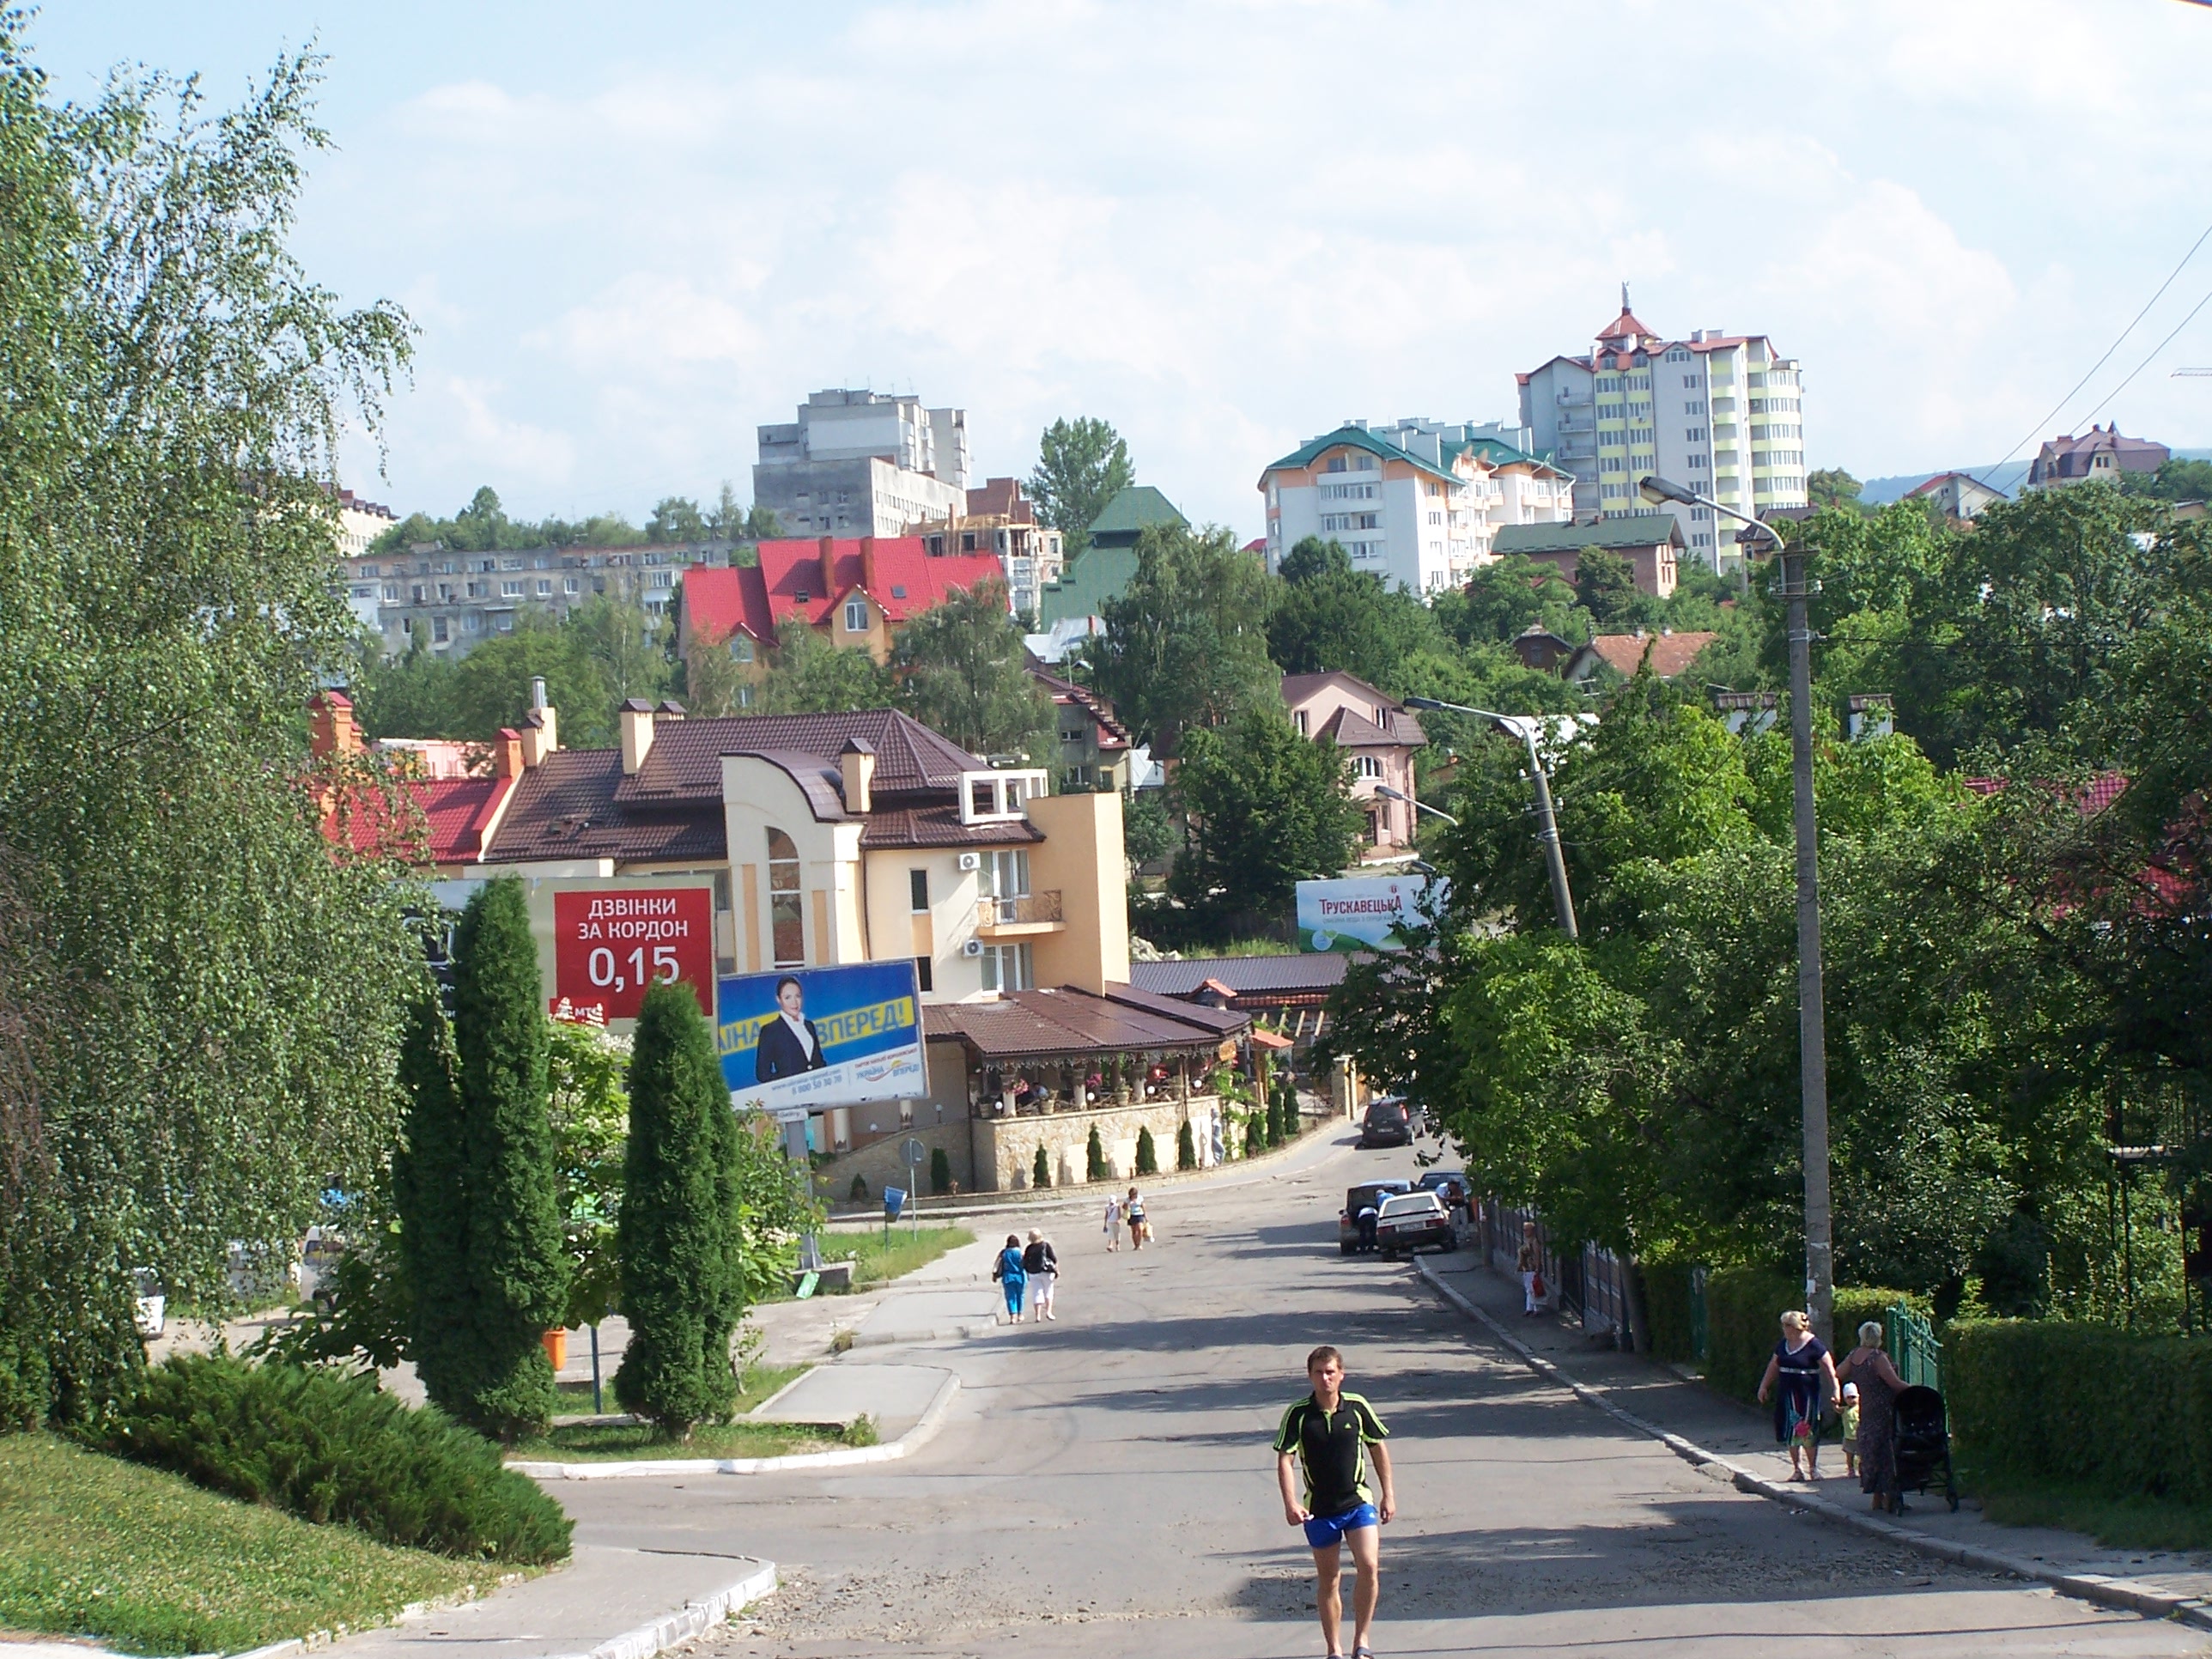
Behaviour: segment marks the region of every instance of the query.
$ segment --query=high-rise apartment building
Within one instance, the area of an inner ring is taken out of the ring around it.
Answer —
[[[1799,363],[1782,356],[1767,337],[1699,330],[1683,341],[1656,336],[1632,314],[1624,284],[1620,316],[1597,337],[1590,355],[1559,356],[1518,377],[1522,423],[1533,430],[1534,446],[1573,475],[1575,509],[1614,515],[1663,509],[1679,518],[1690,557],[1714,570],[1737,556],[1734,535],[1716,529],[1710,508],[1650,508],[1638,494],[1638,480],[1651,472],[1668,477],[1747,514],[1808,506],[1802,419],[1802,384]]]
[[[964,410],[924,408],[916,398],[859,390],[817,391],[798,410],[796,421],[758,427],[759,459],[753,471],[755,504],[775,510],[785,534],[803,538],[826,534],[896,536],[927,520],[942,520],[965,511],[969,459]]]

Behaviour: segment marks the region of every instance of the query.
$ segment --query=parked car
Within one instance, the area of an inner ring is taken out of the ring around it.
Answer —
[[[137,1333],[143,1338],[150,1340],[163,1334],[166,1319],[166,1295],[160,1279],[150,1267],[134,1270],[134,1315]]]
[[[1377,1097],[1368,1105],[1363,1121],[1359,1144],[1364,1147],[1404,1146],[1412,1144],[1413,1132],[1407,1102],[1401,1097]]]
[[[1467,1208],[1470,1204],[1470,1194],[1464,1171],[1431,1170],[1422,1174],[1416,1182],[1414,1190],[1435,1191],[1449,1207]]]
[[[1395,1257],[1401,1252],[1409,1255],[1425,1247],[1448,1253],[1458,1248],[1457,1230],[1443,1200],[1433,1191],[1404,1193],[1386,1198],[1381,1207],[1376,1226],[1376,1249],[1386,1257]]]
[[[1345,1209],[1340,1214],[1340,1253],[1346,1256],[1376,1248],[1375,1223],[1384,1199],[1411,1190],[1411,1183],[1403,1180],[1386,1180],[1360,1183],[1347,1189]]]

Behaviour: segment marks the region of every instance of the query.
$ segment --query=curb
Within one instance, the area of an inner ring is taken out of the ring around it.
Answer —
[[[921,1448],[938,1433],[961,1386],[957,1376],[949,1372],[916,1424],[896,1441],[874,1446],[842,1448],[822,1452],[763,1458],[662,1460],[572,1463],[522,1461],[507,1462],[506,1468],[542,1481],[648,1478],[709,1474],[753,1475],[878,1464],[903,1459]],[[594,1651],[592,1659],[638,1659],[634,1656]]]
[[[615,1637],[580,1655],[561,1656],[559,1659],[648,1659],[702,1634],[776,1588],[776,1570],[773,1562],[760,1561],[752,1572],[706,1597],[687,1601],[684,1608]]]
[[[1427,1264],[1416,1257],[1413,1264],[1420,1277],[1453,1306],[1480,1324],[1536,1375],[1571,1392],[1577,1400],[1663,1445],[1710,1478],[1730,1483],[1740,1492],[1762,1497],[1947,1561],[2043,1583],[2062,1594],[2108,1607],[2154,1618],[2170,1618],[2200,1629],[2212,1630],[2212,1603],[2124,1578],[2064,1572],[2048,1565],[1926,1534],[1870,1513],[1855,1513],[1813,1493],[1750,1471],[1610,1401],[1601,1391],[1575,1381],[1510,1334],[1493,1316],[1438,1278]]]
[[[291,1656],[321,1650],[350,1637],[391,1629],[409,1620],[440,1612],[448,1612],[479,1601],[493,1593],[528,1582],[530,1575],[518,1571],[501,1573],[486,1588],[406,1604],[385,1624],[348,1630],[342,1635],[322,1630],[301,1638],[287,1638],[254,1649],[227,1656],[227,1659],[289,1659]],[[85,1659],[127,1659],[127,1656],[110,1654],[105,1650],[87,1646],[82,1650]],[[188,1656],[191,1659],[226,1659],[219,1652]]]

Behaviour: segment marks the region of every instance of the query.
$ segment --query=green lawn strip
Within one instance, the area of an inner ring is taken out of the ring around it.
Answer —
[[[2089,1487],[2045,1482],[2037,1483],[1976,1477],[1972,1486],[1989,1519],[2008,1525],[2053,1527],[2089,1534],[2108,1548],[2186,1550],[2212,1548],[2212,1506],[2143,1495],[2118,1496]]]
[[[653,1425],[642,1424],[570,1424],[555,1427],[547,1435],[519,1442],[509,1455],[515,1460],[563,1462],[774,1457],[833,1449],[843,1443],[836,1428],[825,1425],[742,1421],[728,1424],[700,1425],[685,1442],[663,1437]]]
[[[826,1261],[853,1260],[854,1287],[895,1279],[931,1263],[951,1250],[975,1243],[975,1235],[968,1228],[954,1225],[925,1226],[917,1231],[895,1225],[887,1241],[881,1231],[827,1234],[822,1238]]]
[[[94,1638],[126,1651],[151,1654],[236,1652],[319,1631],[357,1630],[386,1623],[409,1603],[490,1589],[502,1575],[496,1567],[385,1546],[343,1526],[319,1526],[203,1490],[178,1476],[89,1452],[41,1432],[0,1436],[0,1628]]]

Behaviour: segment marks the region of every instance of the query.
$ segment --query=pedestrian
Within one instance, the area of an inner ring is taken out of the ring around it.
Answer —
[[[1010,1324],[1019,1324],[1022,1316],[1026,1280],[1023,1243],[1018,1234],[1009,1233],[994,1265],[992,1277],[1001,1284]]]
[[[1392,1468],[1385,1440],[1389,1432],[1364,1397],[1344,1391],[1345,1370],[1340,1350],[1326,1345],[1312,1350],[1306,1366],[1311,1393],[1286,1409],[1273,1443],[1286,1524],[1302,1527],[1314,1557],[1320,1620],[1329,1659],[1346,1659],[1340,1645],[1340,1560],[1344,1545],[1351,1548],[1355,1571],[1353,1659],[1373,1659],[1370,1641],[1379,1592],[1379,1527],[1393,1520],[1395,1511]],[[1370,1447],[1380,1492],[1379,1505],[1365,1481],[1367,1455]],[[1294,1481],[1294,1463],[1303,1469],[1303,1493]]]
[[[1056,1255],[1052,1245],[1044,1237],[1041,1231],[1033,1229],[1028,1234],[1028,1243],[1023,1253],[1022,1265],[1029,1288],[1028,1293],[1035,1321],[1057,1321],[1053,1307],[1057,1273]]]
[[[1856,1383],[1846,1382],[1842,1385],[1839,1419],[1842,1449],[1845,1459],[1847,1478],[1856,1479],[1858,1474],[1859,1432],[1860,1427],[1859,1389]]]
[[[1859,1393],[1858,1463],[1861,1487],[1870,1498],[1872,1510],[1905,1513],[1897,1470],[1895,1396],[1907,1386],[1884,1351],[1885,1330],[1880,1321],[1867,1321],[1857,1328],[1857,1346],[1836,1370],[1839,1377],[1863,1383]]]
[[[1118,1252],[1120,1246],[1121,1211],[1119,1199],[1109,1193],[1105,1201],[1103,1227],[1109,1252]]]
[[[1540,1314],[1547,1292],[1542,1278],[1543,1252],[1534,1222],[1523,1222],[1522,1236],[1516,1259],[1516,1265],[1524,1289],[1524,1318]]]
[[[1151,1239],[1151,1234],[1143,1200],[1136,1187],[1128,1188],[1127,1196],[1123,1207],[1129,1231],[1132,1249],[1139,1249]]]
[[[1782,1332],[1756,1395],[1763,1405],[1771,1391],[1775,1397],[1775,1427],[1778,1442],[1789,1447],[1794,1482],[1817,1479],[1818,1430],[1823,1407],[1834,1407],[1840,1391],[1837,1370],[1825,1346],[1814,1335],[1805,1313],[1793,1309],[1780,1316]]]

